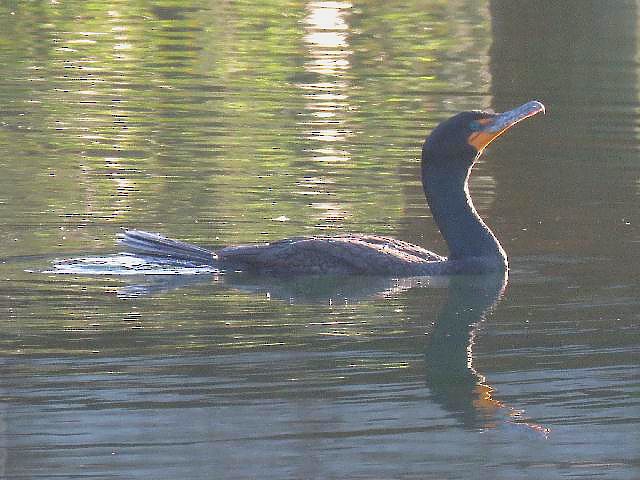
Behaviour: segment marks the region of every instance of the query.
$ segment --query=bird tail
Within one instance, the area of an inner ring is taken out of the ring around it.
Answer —
[[[170,239],[159,234],[138,230],[129,230],[118,235],[118,243],[125,246],[129,250],[135,253],[139,254],[184,260],[200,264],[211,265],[215,263],[217,256],[214,252],[188,243],[176,240]]]

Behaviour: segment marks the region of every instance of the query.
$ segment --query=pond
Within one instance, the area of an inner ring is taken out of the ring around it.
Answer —
[[[509,479],[640,478],[639,310],[640,220],[640,121],[637,2],[619,0],[613,9],[594,1],[534,2],[518,1],[302,2],[89,1],[3,2],[0,6],[0,323],[0,478],[242,479],[483,478]],[[270,278],[234,272],[166,275],[55,274],[50,267],[57,260],[118,253],[116,237],[123,229],[140,228],[209,247],[274,240],[289,236],[357,232],[393,236],[446,254],[446,247],[426,206],[419,177],[421,144],[433,126],[459,111],[482,108],[505,111],[532,99],[544,101],[548,112],[518,126],[490,146],[473,173],[470,187],[476,206],[509,254],[510,275],[407,278],[353,277]]]

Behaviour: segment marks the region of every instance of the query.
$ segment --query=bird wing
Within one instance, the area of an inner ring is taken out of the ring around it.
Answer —
[[[419,270],[419,266],[427,262],[442,261],[442,257],[418,246],[391,238],[372,235],[344,235],[332,237],[297,237],[259,245],[242,245],[227,247],[217,252],[221,263],[240,268],[278,273],[351,273],[407,274]]]

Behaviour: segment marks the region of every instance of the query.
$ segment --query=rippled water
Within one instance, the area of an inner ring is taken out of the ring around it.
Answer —
[[[640,163],[636,2],[622,1],[605,10],[600,2],[355,2],[169,2],[7,2],[0,4],[0,226],[0,478],[495,478],[499,479],[582,478],[633,479],[640,477],[638,292]],[[116,254],[115,238],[122,228],[142,228],[211,247],[299,234],[357,232],[391,235],[443,252],[447,251],[426,209],[418,177],[420,145],[430,128],[456,111],[474,108],[506,109],[535,98],[547,104],[547,115],[524,123],[492,145],[475,170],[471,187],[477,206],[510,254],[511,276],[394,279],[353,277],[285,279],[181,270],[182,275],[106,275],[100,269],[147,268]],[[55,273],[56,259],[106,258],[94,271]]]

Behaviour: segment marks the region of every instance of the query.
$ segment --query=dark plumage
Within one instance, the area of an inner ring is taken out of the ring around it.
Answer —
[[[433,217],[449,248],[449,257],[440,256],[421,247],[388,237],[372,235],[350,235],[297,237],[264,244],[229,246],[214,252],[186,243],[169,239],[158,234],[134,230],[122,233],[119,242],[137,253],[174,258],[228,269],[280,274],[374,274],[402,276],[477,273],[505,270],[507,266],[506,255],[495,236],[478,215],[468,194],[468,179],[473,165],[484,149],[492,140],[523,119],[544,111],[544,107],[540,102],[532,101],[506,113],[500,114],[479,111],[463,112],[438,125],[424,143],[422,154],[422,183]]]

